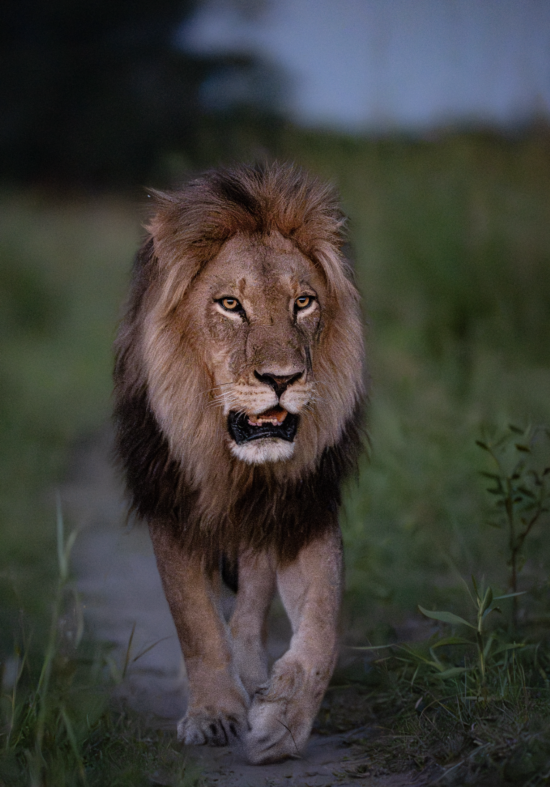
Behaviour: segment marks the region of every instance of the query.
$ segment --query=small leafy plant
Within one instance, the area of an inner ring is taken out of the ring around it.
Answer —
[[[513,626],[517,628],[517,611],[518,577],[525,563],[525,542],[537,524],[547,520],[550,509],[550,467],[542,461],[544,457],[540,457],[542,444],[550,442],[550,430],[545,427],[530,427],[523,429],[511,424],[508,430],[494,439],[476,440],[477,445],[489,455],[494,466],[493,471],[483,471],[482,475],[491,482],[487,490],[495,499],[493,513],[488,522],[492,526],[504,530],[506,534],[506,562],[509,569],[509,589],[514,596],[513,609]]]
[[[475,621],[471,622],[453,613],[446,611],[430,611],[419,605],[420,612],[428,618],[444,623],[455,626],[467,627],[475,632],[472,639],[453,636],[443,638],[433,643],[431,650],[445,646],[458,645],[471,647],[477,653],[477,668],[480,672],[475,675],[475,688],[478,694],[486,689],[488,669],[493,665],[500,669],[503,665],[502,657],[510,651],[524,646],[520,643],[509,643],[503,642],[496,631],[487,632],[487,620],[492,613],[502,611],[499,607],[494,605],[495,601],[511,598],[515,598],[523,593],[511,593],[495,597],[490,587],[478,589],[478,584],[472,575],[473,594],[469,589],[468,584],[464,583],[469,596],[476,611]],[[440,678],[451,677],[476,670],[473,666],[456,667],[448,669],[435,655],[431,664],[438,672]]]

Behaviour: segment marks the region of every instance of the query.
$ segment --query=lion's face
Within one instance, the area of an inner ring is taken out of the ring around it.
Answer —
[[[156,210],[147,228],[149,233],[135,271],[132,300],[119,335],[117,383],[120,401],[128,402],[125,430],[133,431],[139,418],[129,405],[145,399],[146,415],[152,418],[169,450],[164,458],[151,447],[159,477],[178,468],[178,484],[196,496],[195,508],[206,523],[215,521],[261,478],[269,485],[299,483],[320,468],[324,457],[354,430],[363,397],[363,334],[358,295],[348,263],[342,253],[342,217],[331,190],[291,168],[275,166],[264,171],[243,168],[235,174],[213,173],[193,182],[180,192],[156,196]],[[136,440],[135,456],[139,471],[142,445]],[[356,437],[345,450],[359,443]],[[338,469],[329,462],[327,472]]]
[[[291,242],[277,233],[262,237],[236,236],[227,242],[217,257],[208,263],[190,288],[181,308],[193,308],[196,329],[193,334],[212,381],[212,405],[223,411],[226,440],[233,455],[244,462],[256,464],[286,460],[291,457],[301,436],[300,423],[304,413],[315,400],[316,388],[314,370],[315,347],[329,303],[325,281],[312,262],[299,252]]]

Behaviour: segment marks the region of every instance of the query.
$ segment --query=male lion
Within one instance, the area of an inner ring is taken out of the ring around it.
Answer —
[[[123,462],[133,508],[148,524],[162,582],[184,654],[189,683],[189,705],[177,731],[183,743],[221,745],[239,741],[251,763],[262,763],[297,754],[305,745],[337,657],[337,619],[342,589],[342,553],[338,517],[341,478],[355,465],[361,442],[363,339],[358,297],[349,265],[341,253],[343,218],[332,190],[292,166],[272,165],[210,172],[174,193],[154,193],[155,206],[145,241],[135,263],[130,301],[117,338],[116,393],[117,450]],[[277,588],[294,631],[289,649],[268,672],[265,648],[266,616]],[[235,610],[227,626],[217,605],[222,563],[239,576]]]

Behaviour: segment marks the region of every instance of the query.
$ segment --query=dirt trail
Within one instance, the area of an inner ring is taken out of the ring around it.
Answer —
[[[109,460],[110,436],[107,430],[101,437],[82,445],[76,450],[70,476],[62,491],[63,502],[69,519],[81,529],[73,554],[73,567],[84,604],[87,623],[96,638],[113,644],[113,656],[122,664],[132,635],[131,664],[122,687],[123,694],[133,708],[156,719],[160,725],[172,727],[183,714],[186,706],[186,678],[177,636],[163,593],[147,531],[144,527],[124,528],[125,509],[120,486]],[[377,777],[364,774],[369,765],[360,748],[351,743],[360,731],[337,735],[313,735],[302,758],[265,766],[250,766],[235,752],[227,748],[188,747],[194,759],[200,763],[209,784],[227,787],[273,787],[297,785],[316,787],[367,785],[374,787],[401,787],[419,783],[406,775]],[[284,625],[276,619],[276,633],[269,641],[270,656],[276,659],[286,648]]]

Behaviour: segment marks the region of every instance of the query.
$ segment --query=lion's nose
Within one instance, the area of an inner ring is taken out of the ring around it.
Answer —
[[[261,374],[254,370],[254,375],[259,381],[272,387],[278,397],[280,398],[288,387],[296,381],[303,375],[304,371],[289,375],[281,375],[269,373],[265,373]]]

